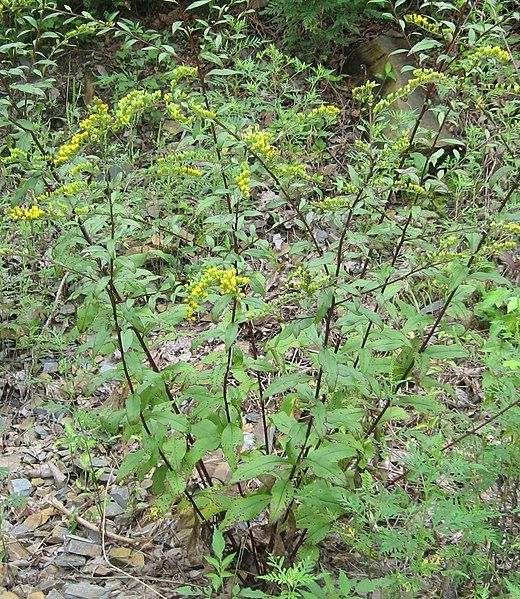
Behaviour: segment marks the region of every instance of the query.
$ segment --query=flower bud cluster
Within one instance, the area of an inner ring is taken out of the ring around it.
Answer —
[[[213,120],[216,118],[216,113],[212,111],[207,109],[200,104],[194,103],[190,103],[189,106],[190,109],[196,116],[204,119]]]
[[[188,294],[185,300],[187,308],[187,316],[188,320],[193,320],[196,311],[200,304],[208,298],[210,288],[214,287],[218,287],[218,291],[223,295],[233,295],[237,297],[244,297],[240,289],[249,283],[249,278],[245,276],[239,276],[235,268],[226,269],[222,269],[212,266],[205,270],[200,278],[190,283],[187,287]]]
[[[404,17],[405,23],[412,24],[422,29],[426,30],[430,33],[434,35],[440,35],[440,27],[434,20],[429,17],[414,13],[415,14],[406,14]]]
[[[360,86],[356,87],[352,90],[352,94],[353,98],[361,104],[372,105],[375,99],[374,90],[378,84],[374,81],[367,81],[366,83]]]
[[[433,69],[424,69],[415,69],[413,72],[413,78],[410,79],[407,84],[394,92],[389,94],[383,99],[378,102],[374,107],[374,113],[376,114],[389,107],[395,100],[409,96],[414,90],[421,86],[436,82],[444,82],[448,80],[445,74]]]
[[[175,121],[182,124],[188,125],[192,124],[193,120],[193,116],[186,116],[182,111],[180,104],[175,101],[173,94],[168,93],[164,95],[165,105],[165,109],[168,116]]]
[[[274,148],[271,144],[271,133],[268,131],[253,130],[245,133],[244,140],[252,151],[269,161],[273,161],[276,156],[276,152]]]
[[[520,235],[520,223],[509,222],[503,221],[494,221],[491,223],[491,227],[496,230],[503,233],[516,235]]]
[[[325,120],[334,120],[338,115],[341,111],[338,107],[331,105],[322,105],[312,110],[308,113],[297,113],[296,117],[299,121],[308,122],[316,119],[321,118]]]
[[[508,51],[498,46],[491,46],[487,45],[478,48],[472,51],[467,57],[470,61],[474,63],[478,63],[487,60],[493,60],[499,62],[508,62],[512,59]]]
[[[184,152],[177,155],[173,155],[165,157],[159,157],[152,169],[156,175],[163,176],[187,175],[197,177],[202,176],[203,172],[191,164],[184,164],[185,157],[183,156]]]
[[[141,115],[146,110],[161,99],[161,91],[149,92],[145,90],[133,90],[119,100],[115,115],[116,123],[121,127],[127,126],[134,122],[137,117]]]
[[[330,279],[328,276],[317,277],[303,266],[299,264],[295,271],[288,276],[288,287],[293,291],[301,291],[308,295],[311,295],[326,285]]]
[[[235,182],[239,188],[244,198],[249,198],[251,194],[249,186],[251,182],[251,172],[246,161],[241,164],[241,170],[239,174],[235,179]]]
[[[108,105],[95,97],[90,106],[91,114],[80,122],[80,131],[76,134],[66,143],[60,147],[55,157],[54,162],[57,166],[63,164],[71,160],[78,152],[81,146],[90,141],[97,141],[106,133],[114,123],[114,119],[109,113]]]
[[[172,90],[181,80],[197,76],[197,70],[195,67],[191,67],[186,65],[180,65],[174,69],[171,73],[171,83],[170,83]]]

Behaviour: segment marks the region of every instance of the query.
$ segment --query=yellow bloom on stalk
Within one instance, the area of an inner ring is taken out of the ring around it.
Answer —
[[[29,207],[23,207],[17,206],[8,210],[9,215],[13,221],[32,221],[37,220],[46,215],[45,211],[36,204]]]
[[[276,152],[274,148],[271,144],[271,133],[267,131],[254,130],[246,133],[244,136],[244,140],[252,151],[256,153],[270,161],[274,160],[276,157]]]
[[[182,80],[188,78],[195,77],[198,72],[196,68],[184,65],[180,65],[173,70],[171,76],[171,81],[170,86],[171,84],[172,89]]]
[[[240,289],[249,283],[249,278],[245,276],[239,276],[235,268],[226,269],[222,269],[212,266],[204,271],[201,277],[196,280],[191,282],[187,287],[188,294],[184,302],[187,307],[187,320],[194,320],[196,309],[209,297],[209,289],[212,287],[219,287],[219,292],[223,295],[233,295],[236,297],[244,297]]]
[[[328,120],[332,120],[336,118],[341,111],[339,108],[333,105],[322,105],[306,113],[297,113],[296,118],[301,121],[305,121],[312,120],[316,118],[322,118]]]
[[[430,18],[419,14],[414,13],[412,14],[408,14],[403,17],[406,23],[412,24],[418,27],[428,31],[434,35],[438,35],[440,33],[440,29],[438,24]]]
[[[115,112],[115,117],[116,121],[119,126],[128,126],[147,109],[151,107],[155,103],[161,99],[161,91],[149,92],[142,90],[133,90],[119,100],[117,108]]]
[[[241,192],[244,198],[249,198],[251,194],[249,186],[251,182],[251,172],[247,163],[243,162],[241,165],[241,170],[239,175],[234,179]]]
[[[109,108],[107,104],[103,102],[98,98],[94,98],[89,107],[91,112],[89,116],[82,120],[80,124],[80,131],[76,134],[66,143],[62,145],[55,156],[54,163],[58,166],[70,161],[78,152],[81,146],[88,141],[97,141],[106,133],[114,123],[114,119],[109,113]]]
[[[477,63],[486,60],[495,60],[498,62],[509,62],[511,59],[509,52],[502,48],[498,46],[491,46],[487,45],[478,48],[471,52],[468,57],[470,61]]]

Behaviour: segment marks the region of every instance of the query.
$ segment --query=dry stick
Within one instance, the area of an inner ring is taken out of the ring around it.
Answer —
[[[98,526],[94,524],[82,517],[77,515],[57,499],[51,496],[47,496],[45,499],[49,504],[61,512],[69,518],[74,519],[83,527],[93,532],[102,533],[102,529]],[[104,531],[107,537],[115,541],[132,545],[138,545],[139,543],[137,540],[120,535],[109,531]]]
[[[125,571],[112,563],[109,558],[106,548],[106,536],[108,536],[108,532],[106,529],[106,503],[103,507],[101,518],[101,540],[102,554],[105,561],[109,567],[119,572],[125,576],[137,582],[163,599],[168,599],[167,597],[146,582],[135,576]],[[113,469],[110,474],[107,486],[110,485],[113,473]]]
[[[260,371],[256,370],[256,374],[259,391],[259,395],[263,428],[264,433],[265,451],[268,456],[270,452],[269,447],[269,439],[266,415],[266,411],[265,400],[263,395],[264,391],[264,386],[260,375]],[[254,330],[252,322],[248,322],[249,337],[253,359],[257,360],[259,355],[254,335]]]

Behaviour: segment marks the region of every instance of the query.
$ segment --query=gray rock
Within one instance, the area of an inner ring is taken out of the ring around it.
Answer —
[[[64,597],[61,593],[54,589],[53,589],[47,594],[46,599],[64,599]]]
[[[65,597],[69,598],[90,599],[95,599],[107,597],[110,593],[110,590],[99,586],[88,583],[84,583],[80,583],[67,585],[64,588]]]
[[[37,436],[43,439],[49,435],[49,431],[45,428],[39,425],[35,425],[34,427],[34,431]],[[39,458],[40,460],[40,456],[36,456]]]
[[[59,365],[57,361],[49,360],[43,364],[43,372],[46,373],[50,373],[57,372],[59,367]]]
[[[11,537],[19,540],[22,539],[31,539],[34,537],[35,527],[21,523],[17,525],[13,526],[9,533]]]
[[[129,499],[130,501],[130,493],[128,487],[123,487],[113,486],[110,492],[111,496],[118,505],[124,509],[128,508]]]
[[[83,556],[64,553],[57,556],[54,561],[54,565],[58,567],[65,568],[79,568],[85,565],[86,561],[86,557]]]
[[[67,547],[67,551],[72,554],[83,556],[92,557],[96,557],[102,554],[102,549],[100,545],[93,542],[85,539],[85,540],[77,538],[70,538]]]
[[[112,502],[107,505],[105,509],[105,513],[107,518],[113,518],[124,513],[124,511],[122,507],[118,504],[114,502]]]
[[[20,495],[24,497],[29,497],[33,488],[32,483],[27,479],[21,478],[19,479],[13,479],[9,481],[8,486],[9,492],[12,494],[16,494]]]

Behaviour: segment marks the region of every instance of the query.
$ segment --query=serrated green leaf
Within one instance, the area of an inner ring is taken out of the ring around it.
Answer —
[[[271,497],[269,509],[269,520],[270,524],[274,524],[281,518],[294,494],[294,487],[289,479],[278,479],[271,488]]]
[[[234,483],[245,480],[251,480],[265,473],[277,470],[287,462],[284,459],[275,455],[260,455],[247,462],[240,465],[231,478],[231,483]]]

